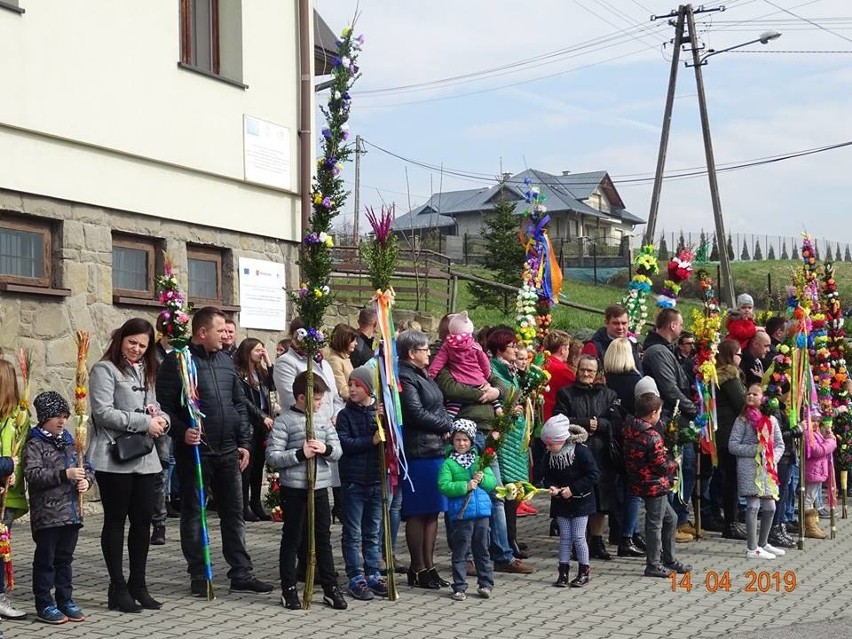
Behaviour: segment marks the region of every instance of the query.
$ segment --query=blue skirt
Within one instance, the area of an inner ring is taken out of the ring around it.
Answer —
[[[420,458],[409,461],[408,471],[411,482],[405,479],[401,479],[402,489],[402,518],[425,515],[438,514],[447,510],[447,499],[438,489],[437,478],[444,459],[440,458]]]

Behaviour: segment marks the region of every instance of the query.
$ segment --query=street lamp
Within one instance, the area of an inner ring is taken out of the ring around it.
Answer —
[[[727,52],[757,43],[763,44],[767,44],[771,41],[780,38],[782,34],[776,31],[764,31],[758,38],[729,47],[720,50],[710,49],[704,55],[699,58],[699,65],[705,65],[708,58],[719,54]],[[685,66],[692,66],[686,61]]]

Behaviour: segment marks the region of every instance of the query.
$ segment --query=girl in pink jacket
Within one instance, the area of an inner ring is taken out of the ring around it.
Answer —
[[[828,535],[820,529],[818,512],[815,507],[815,502],[822,489],[822,485],[828,480],[832,471],[832,456],[836,448],[836,439],[831,430],[831,420],[823,418],[819,428],[810,433],[805,433],[806,462],[805,467],[805,536],[812,538],[823,539]]]

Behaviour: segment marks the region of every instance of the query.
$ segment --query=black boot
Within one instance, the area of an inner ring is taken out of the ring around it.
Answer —
[[[447,581],[441,578],[437,571],[438,570],[434,567],[430,569],[429,568],[428,572],[433,582],[437,584],[439,588],[445,588],[451,586],[450,582]]]
[[[588,584],[590,580],[590,566],[581,564],[579,567],[579,571],[577,576],[570,582],[570,586],[578,588],[584,586]]]
[[[513,556],[517,559],[527,559],[530,557],[529,553],[524,550],[522,550],[517,542],[513,542],[509,545],[511,545],[513,552]]]
[[[255,513],[249,508],[247,506],[244,510],[244,522],[256,522],[260,520]]]
[[[618,546],[617,557],[641,557],[645,555],[645,552],[638,548],[630,537],[624,537]]]
[[[644,553],[647,549],[645,540],[643,536],[639,533],[635,533],[632,537],[633,544],[640,550]]]
[[[722,537],[727,539],[744,540],[748,539],[745,531],[743,525],[738,522],[734,522],[726,525],[722,533]]]
[[[607,550],[603,540],[602,536],[591,536],[589,545],[591,557],[607,561],[612,560],[612,556]]]
[[[136,603],[136,602],[129,592],[126,584],[116,584],[110,583],[108,590],[108,608],[111,610],[118,610],[122,612],[139,613],[143,607]]]
[[[134,586],[128,586],[128,593],[137,601],[138,601],[142,608],[150,610],[158,610],[162,608],[162,603],[152,598],[149,593],[146,586],[144,585],[138,587]]]
[[[780,548],[793,548],[796,544],[793,539],[786,534],[780,524],[772,527],[769,534],[768,540],[771,545]]]
[[[561,588],[569,586],[569,581],[570,563],[559,563],[558,570],[558,577],[553,586]]]
[[[267,514],[260,503],[259,502],[250,504],[251,510],[260,521],[271,521],[272,519],[271,515]]]
[[[150,541],[150,545],[164,545],[166,540],[166,529],[165,525],[159,524],[154,524],[152,533]]]

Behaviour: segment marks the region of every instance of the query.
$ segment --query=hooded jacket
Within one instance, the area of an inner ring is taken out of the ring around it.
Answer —
[[[590,450],[585,444],[589,436],[583,428],[572,423],[568,427],[571,434],[566,442],[574,444],[573,459],[564,468],[554,463],[555,457],[549,451],[544,460],[544,482],[546,487],[570,488],[572,497],[551,496],[550,517],[576,517],[590,515],[596,511],[596,504],[593,489],[600,479],[600,471]]]
[[[777,485],[773,491],[772,484],[774,480],[770,477],[766,467],[768,463],[764,452],[760,459],[756,459],[758,452],[758,438],[756,428],[741,414],[734,423],[729,443],[729,452],[737,457],[737,480],[738,494],[742,497],[752,496],[765,497],[777,496]],[[784,451],[784,445],[778,421],[771,416],[774,462],[777,466]]]
[[[437,479],[439,491],[448,498],[447,516],[451,522],[457,520],[468,493],[468,483],[473,477],[479,466],[479,457],[474,448],[474,461],[470,468],[465,469],[456,461],[450,457],[445,460],[439,471]],[[495,489],[497,482],[491,468],[485,468],[479,486],[474,490],[461,517],[461,521],[473,519],[491,517],[492,503],[489,493]]]
[[[339,464],[339,472],[342,485],[345,489],[347,483],[362,485],[372,485],[381,483],[379,448],[372,440],[377,431],[376,412],[376,405],[364,406],[349,401],[337,416],[336,429],[343,455]]]
[[[677,469],[676,463],[665,446],[661,435],[652,425],[642,419],[635,419],[626,429],[624,437],[624,455],[629,487],[632,494],[645,498],[654,498],[669,493],[672,488],[674,475]]]
[[[716,401],[717,415],[717,424],[716,441],[720,448],[727,449],[734,421],[741,414],[745,404],[746,390],[740,369],[732,364],[717,366],[718,389]]]
[[[670,343],[655,331],[651,331],[645,340],[643,360],[645,375],[652,376],[657,384],[660,396],[664,403],[662,423],[666,423],[673,412],[675,404],[679,401],[679,407],[682,418],[686,421],[693,419],[698,413],[698,409],[691,397],[690,383],[683,368],[678,362]]]
[[[819,429],[814,429],[812,433],[804,435],[806,447],[805,479],[807,483],[821,483],[828,480],[831,467],[831,458],[836,448],[837,442],[833,434],[823,435]]]
[[[303,448],[306,438],[306,414],[293,407],[283,412],[276,418],[269,436],[266,452],[266,463],[279,471],[279,481],[281,486],[298,489],[307,489],[307,466]],[[341,458],[342,451],[336,431],[330,421],[324,422],[314,421],[314,439],[323,442],[326,446],[325,454],[316,456],[316,477],[315,488],[322,489],[332,486],[332,464]]]

